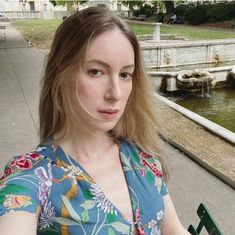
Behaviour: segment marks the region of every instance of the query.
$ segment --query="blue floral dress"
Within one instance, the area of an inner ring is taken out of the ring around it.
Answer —
[[[156,235],[161,235],[161,224],[164,214],[164,208],[163,197],[167,192],[160,162],[156,159],[145,153],[134,144],[123,140],[118,140],[120,157],[129,190],[132,206],[134,218],[134,222],[129,221],[108,199],[96,183],[82,167],[69,156],[65,154],[60,146],[53,144],[47,144],[39,147],[34,151],[30,153],[16,157],[6,165],[4,174],[0,181],[0,215],[13,211],[26,211],[35,214],[38,219],[38,223],[37,234],[42,235],[46,234],[77,235],[119,235],[123,234]]]

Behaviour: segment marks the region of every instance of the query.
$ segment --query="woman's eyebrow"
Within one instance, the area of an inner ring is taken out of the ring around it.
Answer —
[[[102,61],[98,60],[88,60],[90,61],[85,61],[86,64],[92,63],[96,63],[107,68],[110,68],[110,66],[106,63]],[[135,67],[134,64],[131,64],[129,65],[124,66],[122,67],[123,69],[126,68],[124,69],[133,68]]]

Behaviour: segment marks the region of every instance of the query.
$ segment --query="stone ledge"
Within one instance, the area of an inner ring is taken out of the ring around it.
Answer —
[[[204,167],[213,174],[215,175],[233,188],[235,188],[235,163],[234,159],[235,153],[235,147],[226,141],[222,139],[216,135],[208,131],[198,124],[187,118],[183,115],[169,107],[160,100],[156,99],[158,105],[159,123],[160,132],[163,137],[170,143],[176,147],[176,146],[188,156],[195,156],[194,160]]]

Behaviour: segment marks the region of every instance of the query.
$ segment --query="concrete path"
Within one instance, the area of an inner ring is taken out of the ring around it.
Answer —
[[[29,45],[21,36],[9,23],[4,23],[6,26],[6,40],[0,37],[0,148],[1,152],[0,159],[0,166],[1,170],[6,162],[13,156],[27,152],[34,148],[38,144],[37,133],[38,117],[37,112],[39,92],[39,83],[42,73],[45,55]],[[166,143],[163,143],[166,154],[166,161],[170,172],[171,178],[168,187],[174,202],[176,209],[181,220],[186,228],[191,223],[198,224],[198,219],[196,214],[196,210],[200,202],[205,202],[226,235],[235,235],[235,191],[231,188],[199,166],[183,154]]]
[[[37,111],[39,91],[39,82],[41,74],[44,57],[43,53],[40,53],[23,39],[18,32],[11,27],[9,23],[5,23],[6,27],[6,40],[0,39],[0,114],[0,141],[1,157],[2,155],[1,161],[5,161],[2,158],[8,158],[13,155],[27,151],[37,144],[37,137],[36,126],[38,122],[37,119]]]

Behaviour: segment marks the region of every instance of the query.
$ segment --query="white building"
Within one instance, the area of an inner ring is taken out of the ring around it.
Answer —
[[[123,5],[122,6],[118,0],[89,0],[88,2],[88,6],[104,6],[109,8],[110,10],[115,11],[125,11],[129,9]]]
[[[48,0],[0,0],[0,11],[20,11],[24,10],[29,11],[45,11],[58,10],[62,8],[67,10],[67,6],[56,6],[54,7],[52,3]],[[118,0],[88,0],[87,4],[83,5],[81,5],[81,8],[84,8],[88,6],[104,6],[114,11],[127,10],[127,8],[118,3]],[[76,2],[76,0],[73,1]]]
[[[64,11],[68,9],[67,8],[66,6],[58,6],[54,7],[52,3],[48,0],[0,0],[0,10],[1,12],[8,11],[45,11],[60,10]]]

